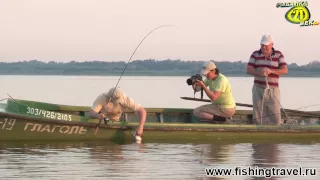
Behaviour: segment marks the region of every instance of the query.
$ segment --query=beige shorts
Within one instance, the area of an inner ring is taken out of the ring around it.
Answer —
[[[229,117],[233,116],[235,114],[236,110],[236,108],[223,108],[219,105],[212,104],[209,104],[205,105],[198,107],[193,111],[198,112],[204,112],[215,115],[228,118]]]

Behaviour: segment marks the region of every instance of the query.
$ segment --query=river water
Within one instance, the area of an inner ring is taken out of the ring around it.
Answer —
[[[319,162],[320,160],[319,154],[320,144],[311,142],[299,144],[168,144],[164,143],[128,144],[117,144],[109,142],[37,142],[23,142],[18,143],[2,143],[0,151],[0,169],[1,179],[93,179],[206,179],[210,177],[206,175],[205,168],[229,168],[234,170],[235,166],[244,169],[250,167],[287,169],[292,168],[298,169],[300,168],[320,168]],[[319,176],[292,176],[273,178],[274,179],[319,179]],[[225,176],[220,178],[229,179],[263,179],[263,177],[243,176]]]
[[[167,143],[159,142],[155,143],[125,144],[111,142],[0,142],[0,179],[111,179],[264,179],[264,177],[242,176],[231,176],[211,177],[206,175],[206,171],[215,168],[230,169],[234,174],[236,166],[244,171],[254,167],[265,168],[278,168],[278,172],[291,170],[296,171],[302,169],[302,174],[306,168],[316,169],[320,170],[320,145],[319,141],[305,141],[298,143],[289,142],[280,144],[268,143],[217,143],[207,144]],[[90,105],[96,96],[100,93],[115,85],[119,77],[79,76],[0,76],[0,99],[6,98],[8,94],[15,98],[42,101],[54,103],[76,105]],[[127,94],[146,107],[168,107],[193,108],[204,103],[201,102],[193,102],[180,99],[181,96],[193,96],[192,90],[186,83],[186,77],[123,77],[119,85]],[[282,95],[281,104],[286,108],[305,110],[320,110],[319,102],[320,98],[320,78],[282,78],[280,82]],[[230,77],[236,102],[251,104],[251,96],[252,78]],[[316,176],[290,176],[274,177],[270,179],[319,179],[319,171],[316,171]],[[237,107],[241,110],[245,107]]]

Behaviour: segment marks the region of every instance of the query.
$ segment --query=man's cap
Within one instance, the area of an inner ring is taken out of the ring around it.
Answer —
[[[268,44],[273,43],[273,37],[270,35],[263,35],[261,39],[260,45],[261,44],[266,45],[270,45]]]
[[[212,61],[207,61],[209,62],[205,62],[203,65],[200,73],[203,75],[205,75],[210,71],[216,69],[216,66],[214,62]]]

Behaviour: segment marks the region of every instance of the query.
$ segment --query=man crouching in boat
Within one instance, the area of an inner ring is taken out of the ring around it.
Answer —
[[[141,136],[143,132],[143,128],[145,123],[146,117],[146,111],[141,105],[136,103],[133,99],[129,97],[125,94],[118,88],[111,88],[108,92],[102,93],[96,98],[90,110],[88,115],[89,117],[98,119],[102,120],[106,117],[113,121],[119,121],[120,118],[125,108],[129,109],[139,114],[140,118],[140,123],[136,133],[137,136]]]
[[[197,80],[195,83],[196,86],[201,86],[206,94],[210,99],[212,103],[210,104],[201,106],[194,109],[193,114],[199,118],[204,120],[208,120],[217,123],[222,123],[226,122],[226,118],[230,117],[234,115],[236,111],[236,105],[232,94],[231,85],[227,78],[223,74],[219,73],[219,69],[218,69],[213,61],[205,62],[200,73],[207,78],[203,81]]]

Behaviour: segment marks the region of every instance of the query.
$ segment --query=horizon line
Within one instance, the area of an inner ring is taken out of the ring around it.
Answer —
[[[27,62],[36,61],[44,63],[48,63],[52,62],[59,63],[70,63],[75,62],[79,63],[94,62],[111,62],[118,63],[122,62],[126,63],[126,61],[125,60],[121,61],[116,61],[98,60],[94,60],[78,61],[74,60],[68,61],[52,61],[54,60],[48,61],[43,61],[35,59],[31,59],[33,60],[28,60],[10,61],[1,61],[0,63],[18,63]],[[169,61],[167,60],[174,61],[193,62],[204,62],[209,60],[190,60],[172,59],[154,59],[148,58],[150,59],[140,59],[132,60],[131,63],[137,61],[146,61],[150,60],[159,61]],[[229,62],[242,62],[244,63],[249,61],[236,60],[232,61],[228,60],[215,60],[213,61],[218,63]],[[320,60],[314,60],[310,61],[303,65],[307,65],[315,63],[320,63]],[[299,63],[293,62],[291,63],[290,64],[297,64]],[[287,63],[288,64],[289,66],[289,63]]]

